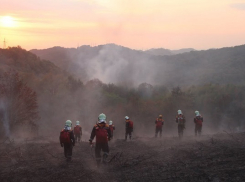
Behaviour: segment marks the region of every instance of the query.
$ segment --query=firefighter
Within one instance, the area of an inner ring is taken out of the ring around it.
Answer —
[[[72,153],[73,146],[75,146],[75,140],[73,130],[71,129],[72,127],[72,122],[69,120],[68,119],[65,123],[65,127],[64,128],[60,133],[60,138],[59,136],[60,142],[61,147],[64,147],[64,152],[65,158],[68,160],[66,161],[71,161]]]
[[[158,115],[160,116],[156,119],[155,123],[156,127],[155,132],[155,137],[157,137],[158,133],[160,133],[160,137],[162,137],[162,129],[164,122],[163,118],[162,120],[162,115]]]
[[[93,140],[95,136],[96,138],[95,151],[95,155],[98,168],[99,167],[101,162],[101,150],[103,151],[103,155],[102,162],[105,163],[106,163],[106,158],[108,157],[109,151],[108,141],[110,141],[111,137],[111,132],[107,123],[106,125],[106,115],[102,113],[101,113],[98,118],[98,123],[93,127],[89,141],[91,146]]]
[[[125,142],[127,139],[128,134],[129,136],[129,138],[131,141],[133,129],[133,120],[132,122],[128,116],[125,116],[125,124],[126,122],[125,128],[126,132],[125,130]]]
[[[200,114],[199,111],[195,111],[195,113],[196,117],[194,118],[195,128],[195,136],[197,136],[197,132],[200,137],[202,129],[203,118]]]
[[[178,109],[177,113],[178,113],[176,117],[176,123],[178,123],[178,132],[179,138],[182,138],[183,136],[183,131],[185,128],[185,121],[186,123],[185,117],[180,109],[179,111]]]
[[[80,122],[78,121],[76,121],[76,126],[74,128],[75,140],[76,142],[80,142],[82,134],[82,127],[80,126]]]
[[[115,126],[113,125],[113,121],[109,121],[109,127],[111,131],[111,138],[112,140],[114,135],[113,134],[114,129],[115,131]]]

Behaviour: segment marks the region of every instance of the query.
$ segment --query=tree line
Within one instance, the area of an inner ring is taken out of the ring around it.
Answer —
[[[39,133],[45,132],[51,134],[63,127],[64,121],[68,119],[75,120],[80,120],[83,125],[89,128],[97,122],[97,115],[102,112],[107,114],[110,120],[113,120],[116,125],[120,128],[124,128],[124,115],[130,116],[135,121],[136,129],[143,131],[153,127],[155,118],[161,113],[166,122],[166,126],[169,130],[173,130],[176,126],[174,122],[174,118],[178,109],[181,109],[186,117],[191,122],[194,116],[194,111],[199,110],[206,120],[204,124],[208,125],[217,131],[221,128],[225,129],[240,130],[244,129],[244,119],[243,121],[245,107],[244,102],[245,90],[245,86],[209,84],[198,86],[192,86],[184,88],[176,87],[172,88],[168,88],[164,86],[154,86],[147,83],[142,83],[136,88],[130,88],[113,84],[106,84],[97,79],[91,80],[85,84],[71,76],[62,81],[57,78],[50,77],[37,83],[34,88],[28,87],[16,72],[5,72],[0,75],[0,107],[1,133],[6,135],[16,130],[20,126],[28,126],[30,131],[36,131],[39,126]],[[125,132],[123,129],[119,133]]]
[[[151,128],[154,129],[154,121],[159,114],[162,114],[165,121],[166,132],[174,131],[175,127],[174,119],[178,109],[181,109],[188,120],[187,127],[191,128],[195,110],[199,110],[204,118],[204,125],[208,126],[215,131],[226,129],[234,130],[238,131],[244,129],[244,121],[243,121],[245,106],[244,107],[245,84],[217,84],[211,83],[199,85],[176,86],[172,87],[164,85],[152,85],[149,83],[142,83],[135,87],[130,87],[126,84],[122,83],[118,84],[108,83],[104,83],[98,79],[83,82],[70,74],[63,71],[48,61],[43,62],[37,57],[25,50],[21,53],[22,48],[14,48],[9,50],[8,55],[4,54],[0,54],[0,58],[5,61],[5,65],[0,67],[0,119],[1,137],[15,132],[19,128],[27,127],[22,131],[31,131],[36,134],[37,128],[39,135],[55,135],[63,126],[65,121],[69,119],[73,121],[78,120],[89,130],[94,125],[97,120],[98,114],[102,112],[107,114],[109,120],[113,120],[117,127],[123,129],[116,132],[120,135],[124,132],[124,116],[128,115],[135,123],[136,132],[150,133]],[[37,71],[32,71],[28,63],[35,65]],[[11,71],[6,71],[4,68],[7,64],[9,68],[15,68]],[[22,63],[19,67],[15,65]]]

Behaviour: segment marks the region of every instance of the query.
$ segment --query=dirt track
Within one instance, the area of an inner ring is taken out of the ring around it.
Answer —
[[[0,181],[3,182],[17,181],[15,182],[29,181],[33,182],[40,181],[85,181],[83,182],[92,181],[125,181],[176,181],[211,181],[215,182],[224,181],[245,181],[245,133],[234,134],[226,133],[213,135],[203,136],[199,138],[191,137],[185,137],[181,141],[177,138],[164,138],[160,139],[150,138],[136,138],[132,141],[115,140],[110,143],[110,155],[108,159],[108,165],[97,168],[95,165],[93,149],[92,150],[87,142],[78,143],[73,150],[73,157],[72,162],[67,163],[64,158],[63,151],[58,142],[52,142],[41,138],[24,142],[2,141],[0,147]]]

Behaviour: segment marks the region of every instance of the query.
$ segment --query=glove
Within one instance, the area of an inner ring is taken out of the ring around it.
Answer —
[[[89,142],[90,145],[92,145],[92,139],[90,139]]]
[[[65,146],[62,144],[64,143],[59,144],[61,145],[61,147]]]

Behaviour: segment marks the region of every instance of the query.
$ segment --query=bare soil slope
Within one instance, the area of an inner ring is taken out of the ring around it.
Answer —
[[[94,148],[91,148],[87,142],[78,143],[74,148],[73,153],[73,160],[67,163],[63,155],[63,151],[58,142],[49,141],[44,138],[40,138],[18,142],[7,140],[1,142],[0,149],[0,182],[7,182],[16,181],[20,182],[29,181],[33,182],[42,181],[81,181],[85,182],[92,181],[113,181],[117,182],[134,181],[185,181],[211,181],[215,182],[222,181],[245,181],[245,133],[222,133],[224,134],[209,135],[196,138],[194,137],[184,137],[181,141],[177,138],[164,138],[160,139],[150,138],[136,138],[132,141],[116,140],[110,142],[110,155],[108,159],[108,164],[97,168],[94,159]]]

